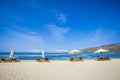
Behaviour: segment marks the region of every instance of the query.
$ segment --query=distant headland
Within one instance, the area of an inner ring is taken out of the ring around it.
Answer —
[[[115,43],[117,44],[112,44],[99,46],[97,47],[87,48],[80,50],[83,52],[93,52],[99,49],[100,48],[106,49],[110,51],[111,52],[120,52],[120,43]]]

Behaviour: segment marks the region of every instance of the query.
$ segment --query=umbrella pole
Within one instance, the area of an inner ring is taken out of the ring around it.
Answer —
[[[100,52],[100,57],[102,57],[102,52]]]

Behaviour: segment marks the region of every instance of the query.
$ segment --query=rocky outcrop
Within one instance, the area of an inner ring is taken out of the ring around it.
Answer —
[[[120,52],[120,43],[115,44],[105,45],[104,45],[97,47],[90,48],[86,48],[80,51],[85,52],[93,52],[101,48],[108,50],[111,52]]]

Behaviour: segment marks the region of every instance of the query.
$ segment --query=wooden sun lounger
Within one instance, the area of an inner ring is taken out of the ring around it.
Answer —
[[[49,62],[49,59],[48,58],[42,59],[38,58],[37,57],[36,62]]]
[[[12,61],[11,59],[9,59],[5,61],[9,62],[13,62]]]
[[[110,57],[105,57],[105,60],[109,60],[107,61],[111,60]]]
[[[70,61],[73,62],[76,60],[74,58],[70,58]]]
[[[1,61],[2,62],[4,63],[11,62],[9,63],[14,62],[20,62],[20,60],[15,59],[17,58],[9,59],[2,58]]]
[[[97,59],[94,60],[99,61],[107,61],[111,60],[110,57],[101,57]]]
[[[2,62],[4,63],[8,61],[4,58],[2,58],[1,61]]]
[[[80,59],[70,58],[71,63],[72,62],[80,62],[84,61],[83,58],[83,57],[78,58]]]
[[[76,61],[82,62],[83,61],[83,57],[81,57]]]
[[[47,58],[45,58],[45,62],[49,62],[49,59]]]
[[[36,58],[36,62],[42,62],[40,58]]]
[[[15,57],[14,59],[13,57],[12,62],[20,62],[20,60],[17,60]]]

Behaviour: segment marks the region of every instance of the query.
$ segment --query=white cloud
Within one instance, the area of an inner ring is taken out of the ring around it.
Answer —
[[[42,50],[37,49],[34,49],[30,50],[30,52],[41,52]]]
[[[90,37],[89,41],[92,42],[104,42],[102,43],[107,42],[109,42],[112,38],[113,37],[116,35],[116,32],[112,31],[109,31],[98,28],[98,29],[93,32],[92,34],[92,31],[90,35],[89,33],[89,39]]]
[[[42,36],[40,35],[36,32],[30,31],[26,29],[14,26],[15,27],[6,28],[6,29],[10,36],[12,34],[11,38],[12,37],[13,37],[25,40],[29,41],[38,42],[43,42]]]
[[[62,23],[66,23],[67,21],[67,15],[62,13],[57,13],[56,16],[57,20],[61,22]]]
[[[34,35],[37,35],[39,33],[32,31],[31,31],[27,29],[21,28],[23,26],[18,27],[16,26],[12,26],[11,30],[12,28],[14,31],[23,32],[21,33],[26,33]]]
[[[63,35],[68,32],[70,28],[67,27],[67,28],[60,27],[55,24],[48,24],[44,26],[56,37],[61,39],[65,36]]]
[[[87,46],[85,45],[90,46],[97,46],[105,44],[107,44],[111,43],[112,38],[114,38],[115,37],[117,33],[114,31],[110,31],[103,29],[99,28],[91,32],[84,33],[80,34],[84,36],[82,36],[77,39],[78,40],[73,43],[76,45],[80,44],[84,44],[83,47],[84,45]]]
[[[54,50],[54,52],[68,52],[70,50],[59,49],[58,50]]]

